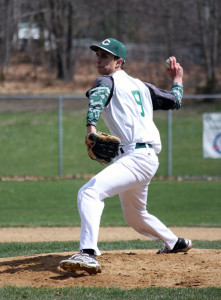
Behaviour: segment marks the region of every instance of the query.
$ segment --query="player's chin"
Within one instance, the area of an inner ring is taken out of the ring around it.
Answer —
[[[97,67],[97,70],[100,75],[107,75],[107,71],[103,68],[101,67]]]

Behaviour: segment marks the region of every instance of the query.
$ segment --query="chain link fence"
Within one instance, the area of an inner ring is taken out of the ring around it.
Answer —
[[[83,158],[86,154],[84,143],[85,127],[85,121],[88,104],[87,98],[83,94],[63,95],[45,95],[0,95],[0,136],[1,144],[0,177],[29,175],[44,176],[55,176],[62,177],[72,173],[77,174],[96,173],[101,167],[96,165],[87,158]],[[214,95],[184,95],[182,109],[177,111],[155,112],[154,117],[157,126],[160,130],[163,148],[159,156],[160,160],[160,165],[157,176],[169,177],[214,178],[221,178],[221,159],[204,159],[202,151],[202,119],[204,113],[221,112],[221,94]],[[106,130],[105,126],[101,122],[101,127]]]

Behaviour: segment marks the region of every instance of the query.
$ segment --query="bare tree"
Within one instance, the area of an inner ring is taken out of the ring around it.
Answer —
[[[40,31],[40,38],[34,40],[33,38],[26,39],[27,46],[25,52],[33,64],[43,64],[50,54],[52,64],[56,66],[57,78],[67,80],[73,80],[76,59],[81,58],[85,61],[88,54],[86,50],[88,39],[101,40],[107,37],[115,37],[130,45],[130,58],[141,62],[158,61],[172,54],[182,59],[182,63],[188,62],[195,63],[198,57],[197,63],[204,66],[207,81],[205,91],[210,92],[216,91],[217,73],[217,66],[220,66],[220,38],[221,0],[187,0],[183,1],[177,0],[111,0],[80,0],[38,0],[34,1],[26,0],[0,0],[0,77],[4,77],[5,66],[9,63],[12,50],[15,43],[14,37],[18,35],[18,25],[25,22],[29,27],[34,24]],[[49,37],[43,36],[46,31]],[[79,39],[81,46],[77,47]],[[16,52],[19,49],[15,47]]]
[[[197,4],[198,21],[200,36],[200,41],[203,54],[204,58],[204,63],[207,81],[207,83],[205,87],[204,92],[210,93],[216,90],[217,77],[216,79],[216,68],[218,64],[218,54],[219,48],[218,50],[219,45],[218,43],[220,27],[221,9],[221,4],[220,0],[197,0],[196,4]]]
[[[72,2],[68,0],[64,1],[60,0],[48,0],[50,11],[50,16],[49,23],[51,24],[50,29],[54,36],[55,40],[55,46],[56,44],[55,53],[56,53],[55,57],[57,65],[57,78],[60,79],[71,80],[73,76],[73,71],[72,50],[73,28],[73,6]]]
[[[1,0],[0,3],[1,20],[0,23],[0,80],[4,80],[4,71],[6,66],[9,65],[10,59],[12,40],[14,26],[13,13],[13,0]]]

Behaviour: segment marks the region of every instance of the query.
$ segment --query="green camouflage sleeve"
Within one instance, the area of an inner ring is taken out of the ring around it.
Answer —
[[[103,109],[104,108],[110,94],[110,88],[108,84],[104,83],[102,83],[102,84],[89,90],[88,92],[89,100],[89,106],[87,116],[87,125],[92,125],[96,126],[97,123]]]
[[[175,108],[178,109],[181,107],[182,100],[183,94],[183,85],[177,82],[174,82],[172,88],[170,92],[170,94],[174,95],[175,99]]]

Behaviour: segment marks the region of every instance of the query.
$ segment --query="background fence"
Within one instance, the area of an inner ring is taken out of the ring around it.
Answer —
[[[92,174],[103,168],[89,159],[86,154],[84,143],[85,129],[85,121],[88,103],[87,98],[81,94],[72,95],[0,95],[0,138],[1,144],[0,177],[9,176],[59,176]],[[182,109],[175,111],[163,111],[155,112],[154,119],[160,131],[163,145],[163,149],[159,156],[160,160],[160,166],[157,175],[161,176],[204,177],[221,177],[221,159],[204,159],[202,153],[202,117],[203,113],[221,112],[221,94],[215,95],[184,95]],[[99,130],[107,130],[103,122],[99,121]]]

